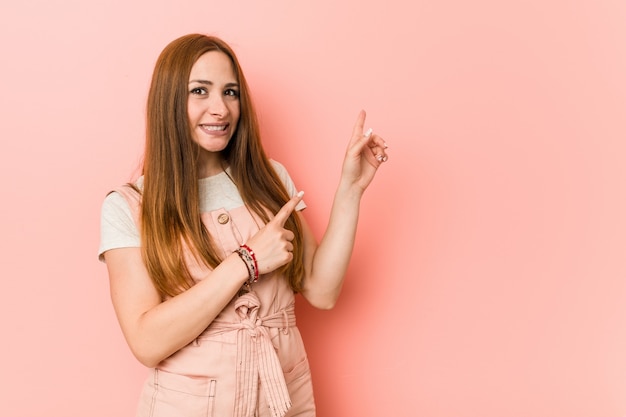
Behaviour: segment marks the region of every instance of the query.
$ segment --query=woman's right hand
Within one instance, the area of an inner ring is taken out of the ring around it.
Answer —
[[[281,267],[290,262],[293,258],[293,245],[294,233],[284,227],[287,220],[303,197],[304,192],[300,191],[298,194],[291,198],[267,224],[263,227],[251,238],[246,243],[254,252],[256,257],[258,268],[260,274],[267,274]]]

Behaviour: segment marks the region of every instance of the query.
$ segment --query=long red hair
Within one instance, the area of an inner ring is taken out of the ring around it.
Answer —
[[[201,221],[199,202],[198,162],[199,146],[192,140],[187,109],[189,76],[192,67],[199,57],[210,51],[221,51],[230,58],[239,86],[241,115],[236,130],[223,155],[231,170],[231,176],[248,208],[266,222],[270,220],[268,213],[276,213],[290,198],[285,187],[273,168],[263,149],[256,115],[244,75],[234,52],[226,43],[218,38],[199,34],[190,34],[174,40],[161,53],[156,63],[147,102],[146,142],[143,169],[144,178],[140,221],[143,259],[155,286],[164,298],[174,296],[191,287],[194,282],[184,261],[184,251],[188,248],[198,261],[213,269],[221,262],[211,237]],[[282,268],[293,290],[302,290],[303,264],[302,230],[298,217],[294,212],[284,226],[295,233],[293,262]]]

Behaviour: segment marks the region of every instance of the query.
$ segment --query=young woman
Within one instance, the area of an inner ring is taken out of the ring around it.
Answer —
[[[173,41],[163,50],[156,64],[147,104],[147,131],[143,175],[133,184],[121,187],[107,196],[102,207],[100,258],[107,263],[112,300],[121,328],[134,355],[151,370],[140,400],[138,416],[165,417],[226,416],[315,416],[315,410],[309,365],[294,316],[294,293],[300,293],[314,307],[332,309],[339,295],[354,243],[360,200],[380,165],[387,160],[386,145],[378,135],[363,131],[365,113],[360,112],[350,139],[327,229],[319,245],[300,212],[306,207],[283,165],[267,158],[262,147],[259,130],[247,83],[233,50],[220,39],[203,35],[187,35]]]

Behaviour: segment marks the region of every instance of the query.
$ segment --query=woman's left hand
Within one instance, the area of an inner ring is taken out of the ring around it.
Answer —
[[[362,110],[359,114],[353,130],[352,136],[348,146],[343,164],[342,173],[342,179],[346,184],[358,186],[362,192],[368,187],[375,175],[377,170],[382,164],[388,160],[388,156],[386,151],[387,145],[384,140],[370,129],[366,132],[363,132],[366,115],[365,111]]]
[[[380,165],[387,160],[386,145],[382,138],[370,131],[364,133],[365,111],[360,111],[347,148],[342,167],[341,176],[333,201],[328,225],[318,246],[312,232],[303,220],[304,236],[304,264],[306,272],[302,294],[313,306],[324,309],[333,308],[340,293],[354,246],[356,232],[362,194],[372,181]]]

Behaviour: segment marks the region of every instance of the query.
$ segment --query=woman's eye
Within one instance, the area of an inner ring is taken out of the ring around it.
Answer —
[[[237,97],[239,97],[239,91],[232,89],[227,89],[224,94],[228,96]]]
[[[197,88],[193,88],[190,92],[191,94],[198,95],[206,94],[206,90],[204,88],[198,87]]]

